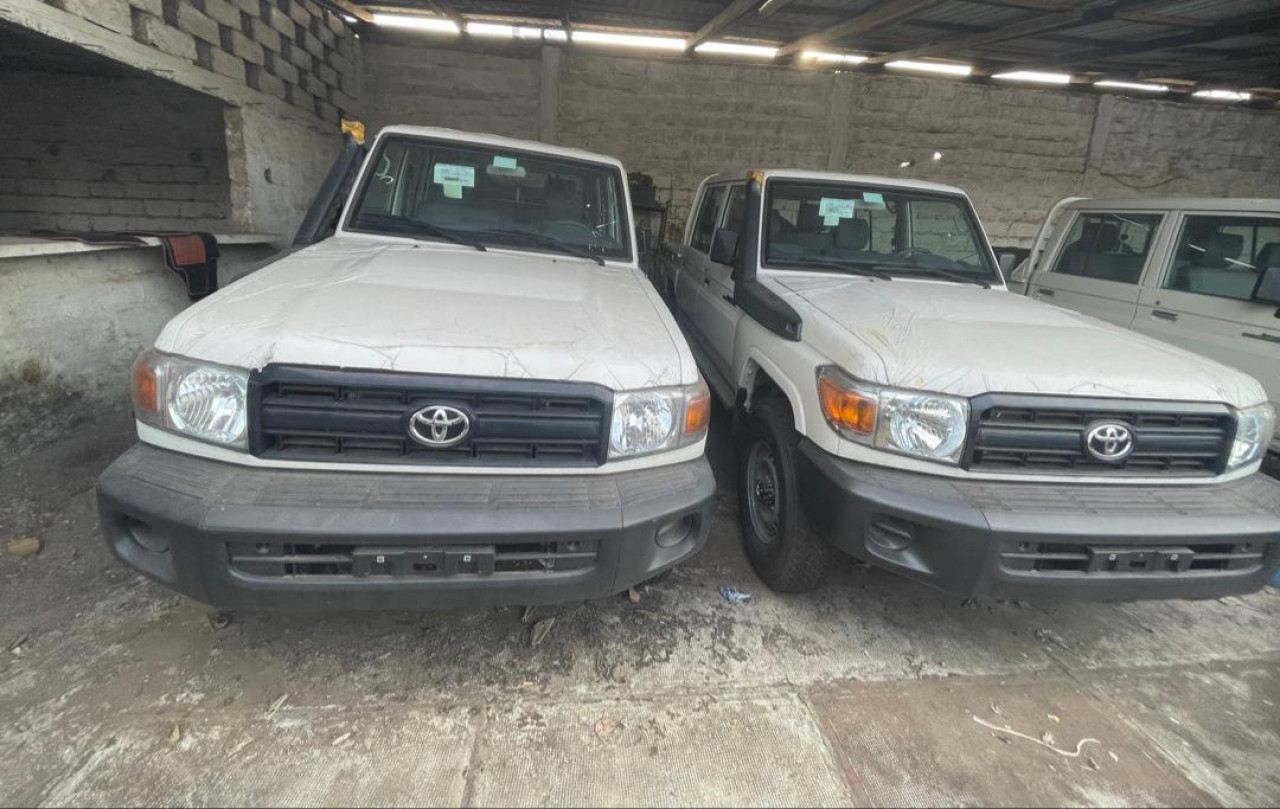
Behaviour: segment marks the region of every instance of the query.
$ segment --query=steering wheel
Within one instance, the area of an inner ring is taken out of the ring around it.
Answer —
[[[913,246],[893,251],[893,255],[907,257],[918,255],[935,255],[932,251],[926,248],[918,246]]]

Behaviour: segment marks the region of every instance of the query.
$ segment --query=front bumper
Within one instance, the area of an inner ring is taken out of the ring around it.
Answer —
[[[696,553],[706,541],[716,487],[707,459],[614,475],[452,475],[255,469],[213,461],[138,444],[105,470],[98,483],[100,522],[107,543],[119,560],[179,592],[217,608],[277,611],[367,609],[429,609],[501,604],[538,604],[606,597],[652,577]]]
[[[1280,482],[1259,474],[1227,483],[1195,486],[1100,485],[967,481],[870,466],[836,458],[806,441],[802,446],[801,477],[802,503],[811,522],[829,541],[858,558],[951,593],[1019,599],[1062,599],[1127,600],[1158,598],[1209,598],[1255,591],[1267,583],[1280,565]]]

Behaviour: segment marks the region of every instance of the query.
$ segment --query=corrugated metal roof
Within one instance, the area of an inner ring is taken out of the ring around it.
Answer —
[[[823,40],[821,48],[867,53],[896,53],[929,45],[935,46],[925,57],[970,59],[985,69],[1052,67],[1061,63],[1076,72],[1124,76],[1168,64],[1168,78],[1177,77],[1178,64],[1203,65],[1205,59],[1224,55],[1251,58],[1251,64],[1233,72],[1242,80],[1280,87],[1280,0],[948,0],[929,3],[916,0],[773,0],[774,12],[763,16],[751,9],[716,34],[716,38],[765,40],[783,45],[826,32],[834,25],[857,18],[881,20],[882,24],[861,26],[842,38]],[[465,16],[503,16],[524,19],[557,20],[567,5],[574,24],[689,36],[731,4],[731,0],[446,0],[445,4]],[[1084,10],[1089,20],[1045,31],[1025,30],[1056,11]],[[365,5],[411,7],[427,11],[431,0],[355,0]],[[882,21],[895,4],[918,2],[919,7],[905,17]],[[1007,39],[996,34],[991,42],[972,39],[1013,25],[1020,27],[1021,35]],[[1256,57],[1276,53],[1276,63],[1270,66]]]

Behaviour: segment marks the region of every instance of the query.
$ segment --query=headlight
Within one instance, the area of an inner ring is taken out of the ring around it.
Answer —
[[[701,379],[693,385],[676,388],[660,388],[620,393],[615,396],[610,431],[609,458],[633,457],[676,448],[695,443],[706,435],[709,419],[709,391]]]
[[[1227,468],[1232,470],[1256,461],[1265,453],[1273,436],[1276,414],[1274,409],[1269,403],[1237,410],[1237,428]]]
[[[144,423],[209,442],[243,450],[247,448],[247,371],[165,354],[149,349],[138,358],[133,370],[133,398],[136,417]]]
[[[949,464],[958,464],[965,444],[969,415],[969,402],[964,399],[932,393],[893,389],[854,381],[834,366],[826,366],[818,370],[819,397],[827,422],[843,437],[882,449]]]

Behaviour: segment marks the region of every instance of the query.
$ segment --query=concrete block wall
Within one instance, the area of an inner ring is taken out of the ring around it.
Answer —
[[[44,0],[54,6],[206,70],[235,80],[331,122],[356,113],[360,86],[358,42],[342,17],[309,0]]]
[[[0,162],[0,232],[45,229],[81,230],[222,229],[230,215],[228,164],[223,132],[223,106],[207,97],[155,78],[23,72],[5,73],[0,85],[0,142],[5,144]]]
[[[538,116],[540,104],[540,58],[487,54],[468,54],[460,60],[457,51],[429,49],[413,44],[378,43],[375,58],[365,60],[365,97],[366,123],[371,133],[388,124],[410,124],[440,126],[528,139],[538,139]]]
[[[1275,196],[1280,176],[1280,114],[1216,104],[1194,104],[1003,85],[981,85],[944,79],[824,71],[626,55],[571,47],[495,56],[428,39],[369,38],[362,45],[367,72],[366,119],[374,126],[399,122],[449,126],[540,139],[615,155],[631,170],[653,174],[662,196],[672,203],[672,220],[682,224],[698,182],[708,174],[749,166],[788,166],[930,180],[958,185],[970,193],[994,242],[1005,246],[1029,245],[1045,212],[1056,200],[1069,195],[1202,195]]]

